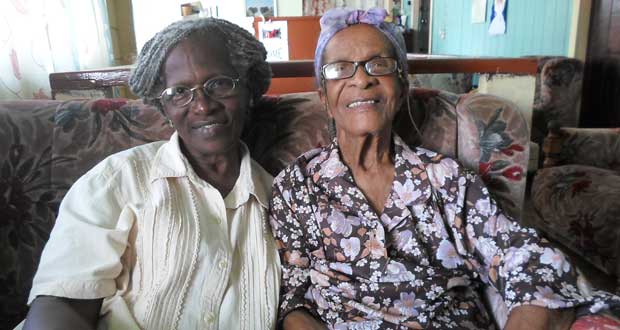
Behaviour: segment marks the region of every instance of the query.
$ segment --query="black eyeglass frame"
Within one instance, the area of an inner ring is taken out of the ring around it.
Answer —
[[[220,75],[209,79],[202,84],[191,88],[182,85],[172,86],[164,89],[156,99],[163,105],[169,104],[170,101],[164,101],[165,94],[169,91],[180,87],[184,88],[188,88],[189,92],[191,92],[191,98],[185,103],[181,105],[170,104],[172,106],[180,108],[188,105],[192,103],[196,96],[196,90],[202,88],[204,95],[214,99],[219,99],[229,97],[235,94],[233,92],[237,88],[241,81],[241,78],[234,78],[222,75]],[[208,91],[207,85],[211,82],[218,79],[222,79],[223,78],[230,79],[233,85],[229,92],[229,94],[221,96],[211,95]]]
[[[348,79],[354,76],[357,71],[358,67],[363,64],[364,71],[370,76],[383,76],[391,74],[397,72],[401,73],[401,69],[397,59],[392,57],[384,56],[379,56],[363,61],[338,61],[330,63],[324,64],[321,68],[321,75],[324,80],[337,80]],[[354,68],[351,75],[345,77],[335,78],[327,78],[325,74],[325,70],[328,66],[333,65],[338,63],[346,63],[353,64]],[[386,73],[378,74],[374,74],[370,73],[366,65],[376,59],[388,59],[393,60],[396,65],[395,66],[394,70]]]

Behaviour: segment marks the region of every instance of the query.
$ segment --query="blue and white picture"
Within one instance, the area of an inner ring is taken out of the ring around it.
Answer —
[[[506,33],[507,17],[507,4],[508,0],[494,0],[492,8],[491,18],[491,22],[488,31],[490,35],[498,35]]]
[[[272,17],[276,15],[275,8],[275,0],[246,0],[246,16],[255,16]]]

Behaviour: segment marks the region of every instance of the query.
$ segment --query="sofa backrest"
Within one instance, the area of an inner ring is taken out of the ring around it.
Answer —
[[[22,319],[27,309],[25,303],[42,250],[52,228],[60,201],[73,182],[105,157],[116,152],[148,142],[167,139],[173,131],[164,118],[154,107],[144,105],[140,100],[104,99],[72,101],[28,101],[0,102],[0,217],[0,249],[1,253],[0,286],[9,290],[0,295],[0,319],[2,324],[11,324]],[[465,165],[479,172],[502,207],[512,216],[519,217],[525,184],[524,172],[528,157],[527,143],[529,135],[525,120],[511,102],[490,95],[478,94],[454,94],[437,90],[416,88],[409,91],[413,100],[411,113],[421,134],[415,129],[405,105],[394,120],[394,129],[409,145],[419,145],[459,159]],[[281,95],[277,97],[264,97],[253,110],[243,137],[253,157],[274,176],[304,151],[327,144],[329,137],[327,128],[328,118],[316,92]]]
[[[574,127],[578,126],[579,114],[579,101],[581,96],[583,76],[583,62],[579,59],[557,56],[531,56],[537,59],[538,63],[535,90],[535,97],[533,107],[531,140],[541,145],[546,134],[549,122],[554,121],[558,123],[562,126]]]

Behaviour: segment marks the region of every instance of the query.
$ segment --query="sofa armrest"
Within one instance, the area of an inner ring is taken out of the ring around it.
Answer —
[[[549,167],[570,164],[575,164],[586,165],[614,170],[620,172],[620,128],[585,128],[561,127],[557,122],[553,121],[549,123],[549,132],[545,139],[543,146],[544,158],[545,156],[543,167]]]

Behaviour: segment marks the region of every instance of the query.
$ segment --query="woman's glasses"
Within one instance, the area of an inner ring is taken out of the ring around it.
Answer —
[[[379,76],[391,74],[397,71],[398,67],[398,63],[396,59],[389,57],[376,57],[366,61],[349,62],[351,61],[339,61],[323,65],[322,70],[321,71],[324,79],[329,80],[336,80],[349,78],[353,76],[357,70],[358,66],[362,65],[367,74],[371,76]]]
[[[161,93],[159,98],[163,105],[178,107],[182,107],[191,103],[195,97],[196,90],[201,88],[206,96],[217,99],[227,97],[233,95],[240,79],[236,79],[225,76],[220,76],[207,80],[202,86],[198,86],[191,88],[184,86],[175,86],[167,88]]]

